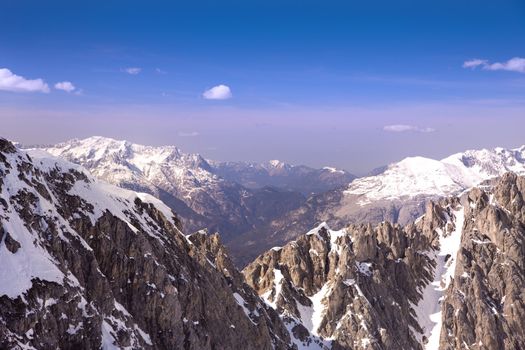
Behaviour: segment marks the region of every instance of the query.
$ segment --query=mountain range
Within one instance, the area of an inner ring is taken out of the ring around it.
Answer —
[[[238,236],[261,228],[283,213],[299,207],[306,199],[304,193],[310,192],[309,188],[316,190],[327,190],[345,185],[355,177],[345,171],[332,168],[315,169],[304,166],[295,166],[277,161],[271,161],[263,164],[233,163],[224,163],[206,160],[198,154],[187,154],[173,146],[156,147],[139,145],[102,137],[91,137],[83,140],[74,140],[43,148],[49,153],[81,165],[90,171],[94,176],[121,187],[151,194],[160,199],[178,213],[186,231],[192,232],[207,228],[210,232],[220,232],[222,238],[227,244]]]
[[[459,195],[428,202],[424,214],[415,221],[404,226],[386,221],[378,224],[350,224],[339,230],[332,230],[325,222],[282,247],[274,247],[256,258],[243,271],[249,285],[271,306],[279,312],[298,348],[336,349],[521,349],[525,344],[524,320],[525,306],[524,299],[525,209],[524,204],[525,178],[512,173],[507,173],[483,188],[475,188]]]
[[[349,183],[357,177],[343,170],[327,166],[320,169],[315,169],[301,165],[293,165],[282,162],[278,160],[271,160],[265,163],[241,162],[220,162],[210,161],[214,171],[218,175],[224,178],[242,185],[248,188],[260,188],[268,186],[300,192],[305,195],[309,195],[326,191],[344,186]]]
[[[229,260],[216,236],[207,236],[200,233],[186,237],[181,231],[180,222],[172,210],[151,195],[138,193],[108,184],[95,178],[83,168],[38,150],[24,152],[2,139],[0,143],[0,216],[2,225],[0,230],[0,349],[213,349],[217,348],[290,349],[289,335],[273,309],[264,304],[250,288],[245,288],[242,277]]]
[[[264,251],[240,272],[234,264],[219,235],[201,231],[186,235],[177,214],[155,196],[117,187],[97,178],[83,167],[40,150],[23,150],[0,138],[0,317],[0,348],[19,349],[373,349],[520,349],[525,346],[525,244],[525,178],[518,175],[524,149],[487,151],[505,160],[503,167],[487,167],[478,162],[467,162],[466,169],[483,169],[488,178],[469,189],[441,187],[458,195],[431,194],[442,197],[427,201],[421,216],[405,225],[385,220],[379,223],[345,223],[335,229],[325,221],[311,227],[284,244]],[[384,181],[400,167],[393,165],[380,175]],[[363,193],[350,193],[363,200],[356,205],[371,205]],[[430,195],[413,190],[414,198]],[[333,190],[347,195],[353,184],[342,190]],[[506,167],[512,167],[513,172],[495,173]]]
[[[284,244],[322,222],[326,222],[332,227],[339,229],[349,223],[379,223],[383,221],[404,224],[411,222],[424,213],[425,203],[430,200],[458,194],[485,181],[502,175],[510,171],[525,176],[525,146],[515,149],[496,148],[491,150],[473,150],[455,154],[439,161],[421,157],[410,157],[390,165],[377,175],[368,176],[356,179],[346,186],[310,196],[302,205],[267,223],[266,227],[246,233],[230,245],[232,253],[239,256],[239,260],[243,263],[251,261],[256,255],[250,254],[249,246],[258,252]]]
[[[156,147],[139,145],[103,137],[91,137],[83,140],[73,140],[43,148],[49,153],[84,166],[95,176],[118,186],[151,194],[164,202],[179,215],[186,231],[193,232],[203,229],[220,233],[222,239],[232,253],[234,261],[240,266],[244,266],[262,252],[274,246],[283,244],[323,222],[339,230],[344,224],[365,222],[378,223],[387,220],[395,223],[406,224],[422,214],[428,200],[457,194],[486,180],[502,175],[508,171],[525,175],[525,146],[515,149],[469,150],[438,160],[421,157],[409,157],[376,171],[374,175],[357,178],[345,171],[329,167],[315,169],[303,166],[295,166],[274,160],[266,163],[220,162],[205,159],[199,155],[185,153],[173,146]],[[319,192],[307,190],[313,188]]]

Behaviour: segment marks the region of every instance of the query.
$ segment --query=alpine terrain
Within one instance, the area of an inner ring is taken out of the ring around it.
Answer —
[[[290,349],[291,345],[289,334],[274,310],[264,303],[244,281],[229,259],[217,236],[207,236],[201,233],[186,237],[181,231],[180,221],[168,207],[152,196],[119,188],[97,180],[83,168],[40,151],[23,152],[1,138],[0,144],[0,349]]]
[[[404,227],[386,221],[374,226],[370,224],[351,224],[338,231],[332,230],[324,223],[282,247],[275,247],[257,258],[244,269],[246,280],[268,304],[278,311],[299,348],[332,349],[523,349],[525,345],[525,201],[525,178],[508,172],[490,186],[475,188],[457,197],[451,197],[427,204],[424,215]]]
[[[0,307],[0,348],[13,349],[427,349],[521,349],[525,347],[525,179],[510,171],[459,194],[426,202],[423,215],[405,225],[384,221],[378,224],[348,222],[335,231],[326,223],[321,223],[282,246],[274,247],[261,254],[240,272],[233,263],[217,234],[209,235],[204,230],[185,236],[178,216],[157,198],[114,186],[96,178],[82,167],[39,150],[22,151],[8,141],[0,139]]]
[[[0,350],[525,350],[525,1],[300,1],[30,1],[0,1]]]
[[[215,173],[228,180],[236,182],[248,188],[260,188],[269,186],[301,192],[305,195],[309,195],[315,193],[320,193],[347,185],[357,177],[343,170],[327,166],[320,169],[315,169],[301,165],[297,166],[288,164],[277,160],[272,160],[265,163],[241,162],[218,162],[210,161]]]

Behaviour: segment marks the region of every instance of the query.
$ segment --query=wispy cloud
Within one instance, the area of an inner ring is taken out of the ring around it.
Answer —
[[[128,74],[133,75],[138,75],[142,70],[142,68],[138,67],[130,67],[122,69],[122,71]]]
[[[27,79],[21,76],[16,75],[6,68],[0,68],[0,90],[15,92],[41,92],[48,93],[50,90],[48,85],[41,79]]]
[[[196,131],[191,131],[193,132],[180,132],[179,131],[178,136],[185,137],[195,137],[200,135],[200,133]]]
[[[389,132],[417,132],[428,133],[433,132],[436,130],[434,128],[426,127],[420,127],[412,125],[400,124],[396,124],[392,125],[387,125],[383,127],[383,130]]]
[[[505,71],[510,71],[522,73],[525,73],[525,58],[515,57],[505,62],[497,62],[491,63],[487,60],[483,59],[474,59],[466,61],[462,64],[464,68],[469,68],[474,69],[479,67],[485,70],[496,71],[502,70]]]
[[[489,63],[487,62],[489,61],[482,59],[473,59],[471,60],[465,61],[463,64],[463,68],[475,68],[479,66],[483,66]]]
[[[64,91],[70,93],[76,90],[76,88],[71,82],[67,81],[62,81],[64,82],[59,82],[54,85],[55,89]]]
[[[157,74],[161,74],[162,75],[167,74],[167,71],[163,70],[159,68],[156,68],[155,71]]]
[[[231,88],[226,85],[221,84],[204,91],[203,96],[203,98],[207,99],[216,100],[223,100],[232,98]]]

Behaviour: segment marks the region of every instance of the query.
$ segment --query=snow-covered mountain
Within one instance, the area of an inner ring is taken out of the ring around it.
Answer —
[[[45,148],[46,152],[84,166],[96,177],[125,188],[149,193],[160,199],[178,213],[186,230],[195,231],[204,228],[214,231],[219,231],[226,242],[239,234],[249,231],[276,217],[280,213],[296,208],[305,200],[300,193],[272,188],[249,189],[233,181],[228,180],[218,175],[206,160],[199,155],[184,153],[174,146],[153,147],[134,144],[103,137],[92,137],[82,140],[73,140]]]
[[[300,192],[306,195],[323,192],[347,185],[357,177],[344,170],[338,169],[331,167],[324,167],[320,169],[316,169],[300,165],[292,165],[276,160],[272,160],[264,163],[238,162],[209,162],[214,169],[214,172],[227,179],[239,183],[248,188],[260,188],[266,186],[271,186]]]
[[[419,196],[445,196],[460,192],[477,185],[486,180],[500,176],[510,171],[520,174],[525,174],[525,146],[515,149],[505,149],[501,148],[477,150],[471,150],[450,156],[439,161],[422,157],[410,157],[389,166],[379,175],[361,178],[351,183],[346,190],[344,194],[360,196],[358,203],[364,205],[379,200],[411,198]]]
[[[384,220],[404,224],[412,221],[424,212],[425,204],[428,200],[458,194],[472,187],[511,171],[517,174],[525,174],[525,146],[514,149],[499,148],[467,151],[455,154],[441,160],[436,160],[420,157],[411,157],[390,165],[378,174],[356,179],[344,188],[329,191],[311,196],[298,208],[285,213],[257,231],[245,235],[231,244],[230,248],[235,255],[240,255],[248,246],[266,248],[286,243],[321,222],[326,222],[332,227],[339,230],[344,224],[365,222],[378,223]],[[244,263],[251,261],[254,256],[249,254],[241,257]]]
[[[138,193],[111,185],[96,179],[84,168],[38,150],[27,152],[21,151],[4,139],[0,141],[0,349],[28,349],[219,349],[292,349],[288,332],[275,313],[243,281],[242,275],[234,267],[217,236],[209,236],[199,233],[189,236],[183,234],[178,220],[172,210],[151,195]]]

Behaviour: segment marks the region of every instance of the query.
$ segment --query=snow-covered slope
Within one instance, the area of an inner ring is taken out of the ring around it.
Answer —
[[[374,201],[409,198],[420,196],[445,196],[457,193],[477,185],[483,181],[500,176],[509,171],[519,174],[525,174],[525,146],[515,149],[505,149],[501,148],[477,150],[471,150],[453,155],[439,161],[422,157],[410,157],[391,165],[381,174],[358,179],[352,182],[345,191],[346,194],[359,196],[358,203],[364,205]]]
[[[96,136],[81,140],[73,140],[44,149],[54,155],[81,164],[90,170],[93,175],[111,183],[119,185],[134,185],[138,187],[143,186],[154,192],[160,185],[166,190],[171,190],[176,192],[179,197],[190,199],[198,192],[208,191],[222,180],[210,172],[209,165],[200,155],[183,153],[177,148],[173,146],[153,147],[134,144],[127,141],[122,141]]]
[[[52,218],[58,237],[67,241],[66,235],[71,235],[89,250],[89,246],[80,236],[76,235],[70,224],[61,214],[53,203],[58,201],[51,190],[52,185],[39,182],[37,175],[41,172],[67,174],[71,176],[71,187],[68,191],[68,196],[79,198],[87,203],[81,215],[87,215],[93,225],[107,210],[129,226],[132,231],[138,230],[130,221],[135,221],[147,226],[147,221],[141,216],[130,216],[136,199],[152,203],[175,225],[176,219],[170,209],[157,199],[147,194],[140,194],[98,181],[86,174],[83,168],[52,156],[42,151],[34,150],[26,154],[18,152],[4,153],[5,163],[0,165],[0,172],[3,176],[1,183],[1,198],[6,199],[1,214],[4,231],[8,232],[11,238],[21,244],[16,254],[11,254],[6,250],[0,250],[0,265],[6,268],[0,269],[0,281],[11,281],[7,283],[0,283],[0,295],[7,295],[13,298],[28,290],[32,285],[33,278],[60,283],[69,278],[58,269],[54,260],[42,247],[46,243],[37,239],[20,214],[20,209],[28,205],[34,206],[33,214],[41,217],[43,228],[47,228],[52,224],[46,221],[47,217]],[[31,171],[27,177],[13,169],[30,167],[33,162],[38,164],[38,171]],[[80,217],[81,213],[72,213],[72,217]],[[150,234],[159,235],[154,230]],[[82,181],[74,181],[75,177]],[[35,189],[34,183],[39,184]]]
[[[300,193],[276,189],[249,189],[216,174],[208,162],[199,155],[183,153],[178,148],[171,146],[156,147],[139,145],[103,137],[91,137],[83,140],[72,140],[44,149],[49,153],[84,166],[95,176],[118,186],[149,193],[159,198],[178,213],[186,230],[195,231],[204,228],[214,231],[219,231],[226,241],[241,233],[251,230],[284,211],[295,208],[305,200]]]

